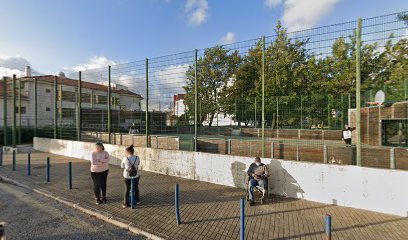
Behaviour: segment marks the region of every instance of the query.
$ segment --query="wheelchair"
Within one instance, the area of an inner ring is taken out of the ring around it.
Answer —
[[[268,178],[263,179],[266,181],[265,187],[255,186],[254,191],[254,200],[255,202],[257,193],[261,195],[261,199],[260,200],[261,204],[263,204],[265,203],[265,199],[268,198]],[[246,201],[249,201],[249,189],[250,177],[247,178],[246,187]]]

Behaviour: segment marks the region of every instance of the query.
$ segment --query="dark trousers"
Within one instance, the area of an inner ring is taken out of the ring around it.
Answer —
[[[99,172],[91,172],[91,176],[93,181],[93,187],[94,193],[96,198],[99,199],[101,198],[101,194],[102,192],[102,197],[106,197],[107,179],[108,174],[109,170],[105,170],[107,171]]]
[[[351,143],[352,139],[350,138],[346,139],[344,139],[344,141],[347,145],[351,145]]]
[[[131,180],[133,179],[126,179],[125,177],[124,182],[125,186],[124,197],[124,203],[125,205],[129,205],[129,195],[131,188]],[[139,184],[140,177],[134,179],[135,183],[134,185],[135,189],[135,195],[137,203],[139,200],[140,202],[139,186],[138,188]]]

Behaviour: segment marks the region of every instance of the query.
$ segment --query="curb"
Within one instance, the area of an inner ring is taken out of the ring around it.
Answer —
[[[113,225],[120,228],[128,230],[134,234],[143,235],[149,239],[156,240],[164,240],[166,239],[159,236],[143,230],[137,227],[133,223],[123,219],[114,217],[110,214],[104,213],[105,212],[100,212],[83,207],[78,203],[74,203],[62,197],[53,195],[53,194],[44,190],[34,189],[26,185],[16,181],[4,176],[0,175],[0,181],[10,184],[15,185],[22,188],[33,191],[39,194],[52,199],[63,204],[78,210],[86,214],[97,218],[98,219]]]

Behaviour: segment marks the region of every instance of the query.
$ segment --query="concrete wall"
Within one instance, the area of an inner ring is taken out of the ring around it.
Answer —
[[[269,180],[270,193],[325,203],[364,209],[408,217],[408,188],[404,187],[404,183],[408,182],[408,171],[376,169],[361,167],[311,163],[296,161],[275,160],[266,158],[262,161],[267,164],[271,173]],[[135,148],[142,161],[141,168],[147,171],[151,171],[180,177],[236,187],[243,187],[246,181],[246,170],[253,160],[248,157],[203,153],[145,148]],[[82,158],[89,160],[91,151],[93,147],[93,143],[59,140],[40,138],[34,138],[34,149],[72,157]],[[119,164],[123,153],[123,146],[105,144],[106,150],[111,154],[112,164]]]

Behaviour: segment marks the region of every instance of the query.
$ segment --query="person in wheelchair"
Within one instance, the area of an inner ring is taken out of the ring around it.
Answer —
[[[269,173],[266,165],[262,163],[260,158],[256,156],[255,161],[255,162],[250,165],[247,171],[248,177],[249,175],[248,188],[248,192],[250,204],[250,207],[254,205],[255,196],[254,195],[254,189],[259,186],[262,190],[264,194],[265,193],[267,185],[267,179],[269,175]]]

